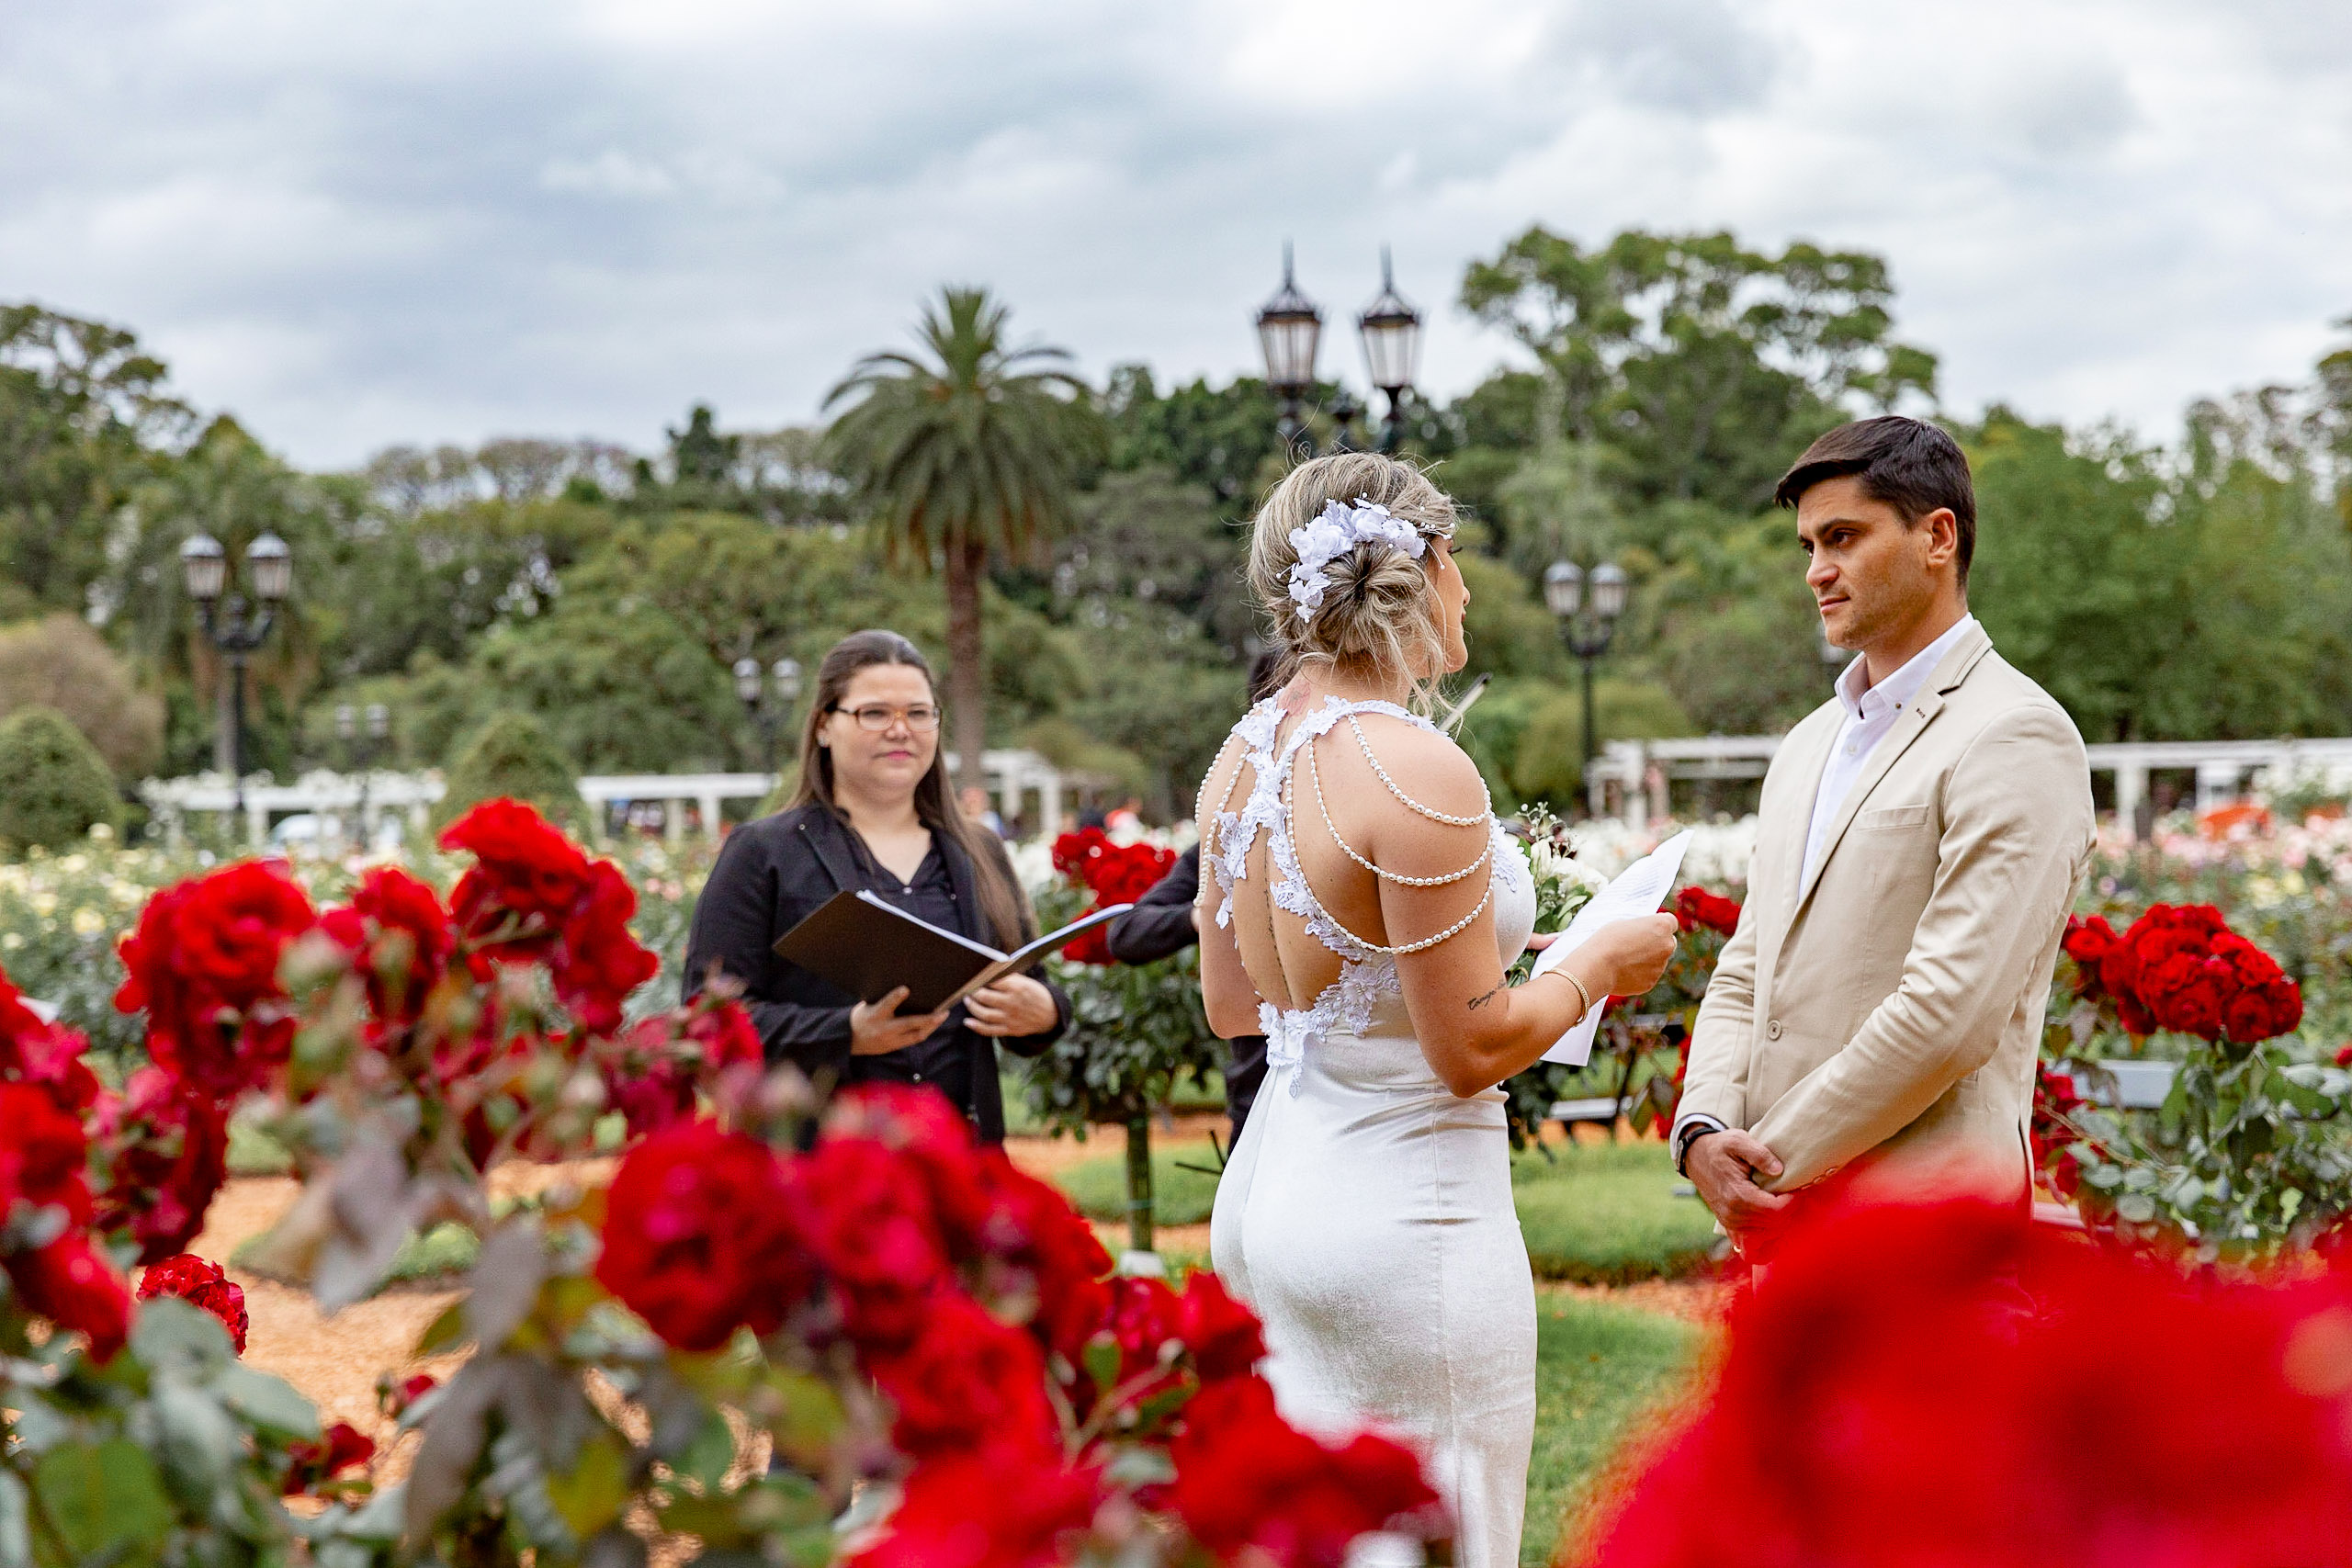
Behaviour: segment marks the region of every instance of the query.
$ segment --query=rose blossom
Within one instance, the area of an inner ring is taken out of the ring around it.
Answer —
[[[157,892],[119,949],[128,976],[114,999],[119,1011],[148,1013],[147,1049],[153,1063],[209,1094],[225,1099],[254,1086],[287,1059],[296,1025],[277,975],[287,944],[316,925],[316,914],[301,889],[275,863],[249,860]]]
[[[626,1155],[609,1191],[596,1279],[668,1343],[689,1351],[717,1350],[742,1325],[763,1335],[774,1332],[810,1292],[814,1274],[804,1237],[801,1197],[778,1155],[758,1140],[700,1119],[647,1137]]]
[[[185,1253],[160,1260],[146,1269],[136,1293],[141,1302],[168,1295],[185,1300],[219,1320],[230,1334],[235,1352],[242,1356],[247,1346],[248,1318],[243,1291],[220,1267],[196,1255]]]

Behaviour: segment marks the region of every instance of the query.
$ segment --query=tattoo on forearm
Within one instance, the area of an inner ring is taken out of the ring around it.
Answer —
[[[1478,997],[1470,999],[1467,1004],[1468,1010],[1475,1010],[1479,1009],[1495,999],[1507,987],[1499,983],[1496,987]]]

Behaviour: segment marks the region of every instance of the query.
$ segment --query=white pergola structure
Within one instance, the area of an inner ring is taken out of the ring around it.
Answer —
[[[273,818],[306,813],[334,819],[333,836],[363,844],[373,843],[378,824],[388,815],[402,816],[420,839],[425,830],[430,809],[446,793],[441,773],[379,771],[348,774],[316,770],[286,785],[248,778],[243,790],[243,838],[250,848],[266,844]],[[695,806],[703,833],[715,837],[720,829],[724,802],[740,799],[763,800],[775,789],[777,775],[763,773],[582,775],[576,784],[600,835],[609,805],[655,801],[662,805],[665,837],[681,842],[686,834],[685,803]],[[984,751],[983,765],[1005,821],[1016,819],[1033,793],[1039,805],[1034,822],[1047,835],[1058,829],[1064,784],[1062,775],[1044,757],[1027,750],[1007,749]],[[169,845],[180,844],[190,814],[233,814],[239,798],[234,781],[223,774],[147,781],[140,789]]]
[[[2197,807],[2201,810],[2242,797],[2252,785],[2273,785],[2311,773],[2352,779],[2352,739],[2283,739],[2275,740],[2102,743],[2086,747],[2090,773],[2112,775],[2116,816],[2132,823],[2148,795],[2150,774],[2156,770],[2194,771]],[[1610,741],[1593,767],[1593,804],[1598,812],[1612,798],[1622,817],[1638,830],[1652,818],[1670,817],[1670,785],[1675,780],[1761,779],[1782,737],[1714,737]]]

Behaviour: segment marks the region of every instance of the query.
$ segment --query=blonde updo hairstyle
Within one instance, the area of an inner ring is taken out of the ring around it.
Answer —
[[[1376,503],[1425,536],[1452,537],[1459,516],[1453,501],[1413,464],[1378,454],[1342,453],[1312,459],[1293,469],[1270,493],[1254,520],[1249,567],[1249,583],[1275,625],[1277,639],[1289,649],[1289,673],[1318,665],[1352,674],[1401,674],[1411,685],[1413,708],[1427,711],[1433,683],[1443,671],[1446,649],[1439,605],[1429,574],[1427,555],[1418,560],[1386,540],[1367,540],[1330,560],[1322,571],[1327,585],[1320,608],[1306,619],[1289,593],[1288,573],[1298,558],[1289,535],[1317,518],[1329,503]]]

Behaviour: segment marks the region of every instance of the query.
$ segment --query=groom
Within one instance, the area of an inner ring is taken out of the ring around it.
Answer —
[[[1791,732],[1767,773],[1743,919],[1722,953],[1694,1027],[1684,1092],[1672,1134],[1679,1165],[1744,1252],[1784,1224],[1792,1194],[1842,1169],[1879,1190],[1967,1190],[2025,1205],[2032,1177],[2029,1127],[2039,1044],[2056,948],[2093,840],[2092,807],[2084,744],[2060,705],[1999,656],[1966,605],[1977,520],[1969,468],[1954,440],[1935,425],[1891,415],[1846,424],[1816,440],[1778,484],[1775,502],[1793,509],[1826,636],[1854,653],[1829,701]]]

